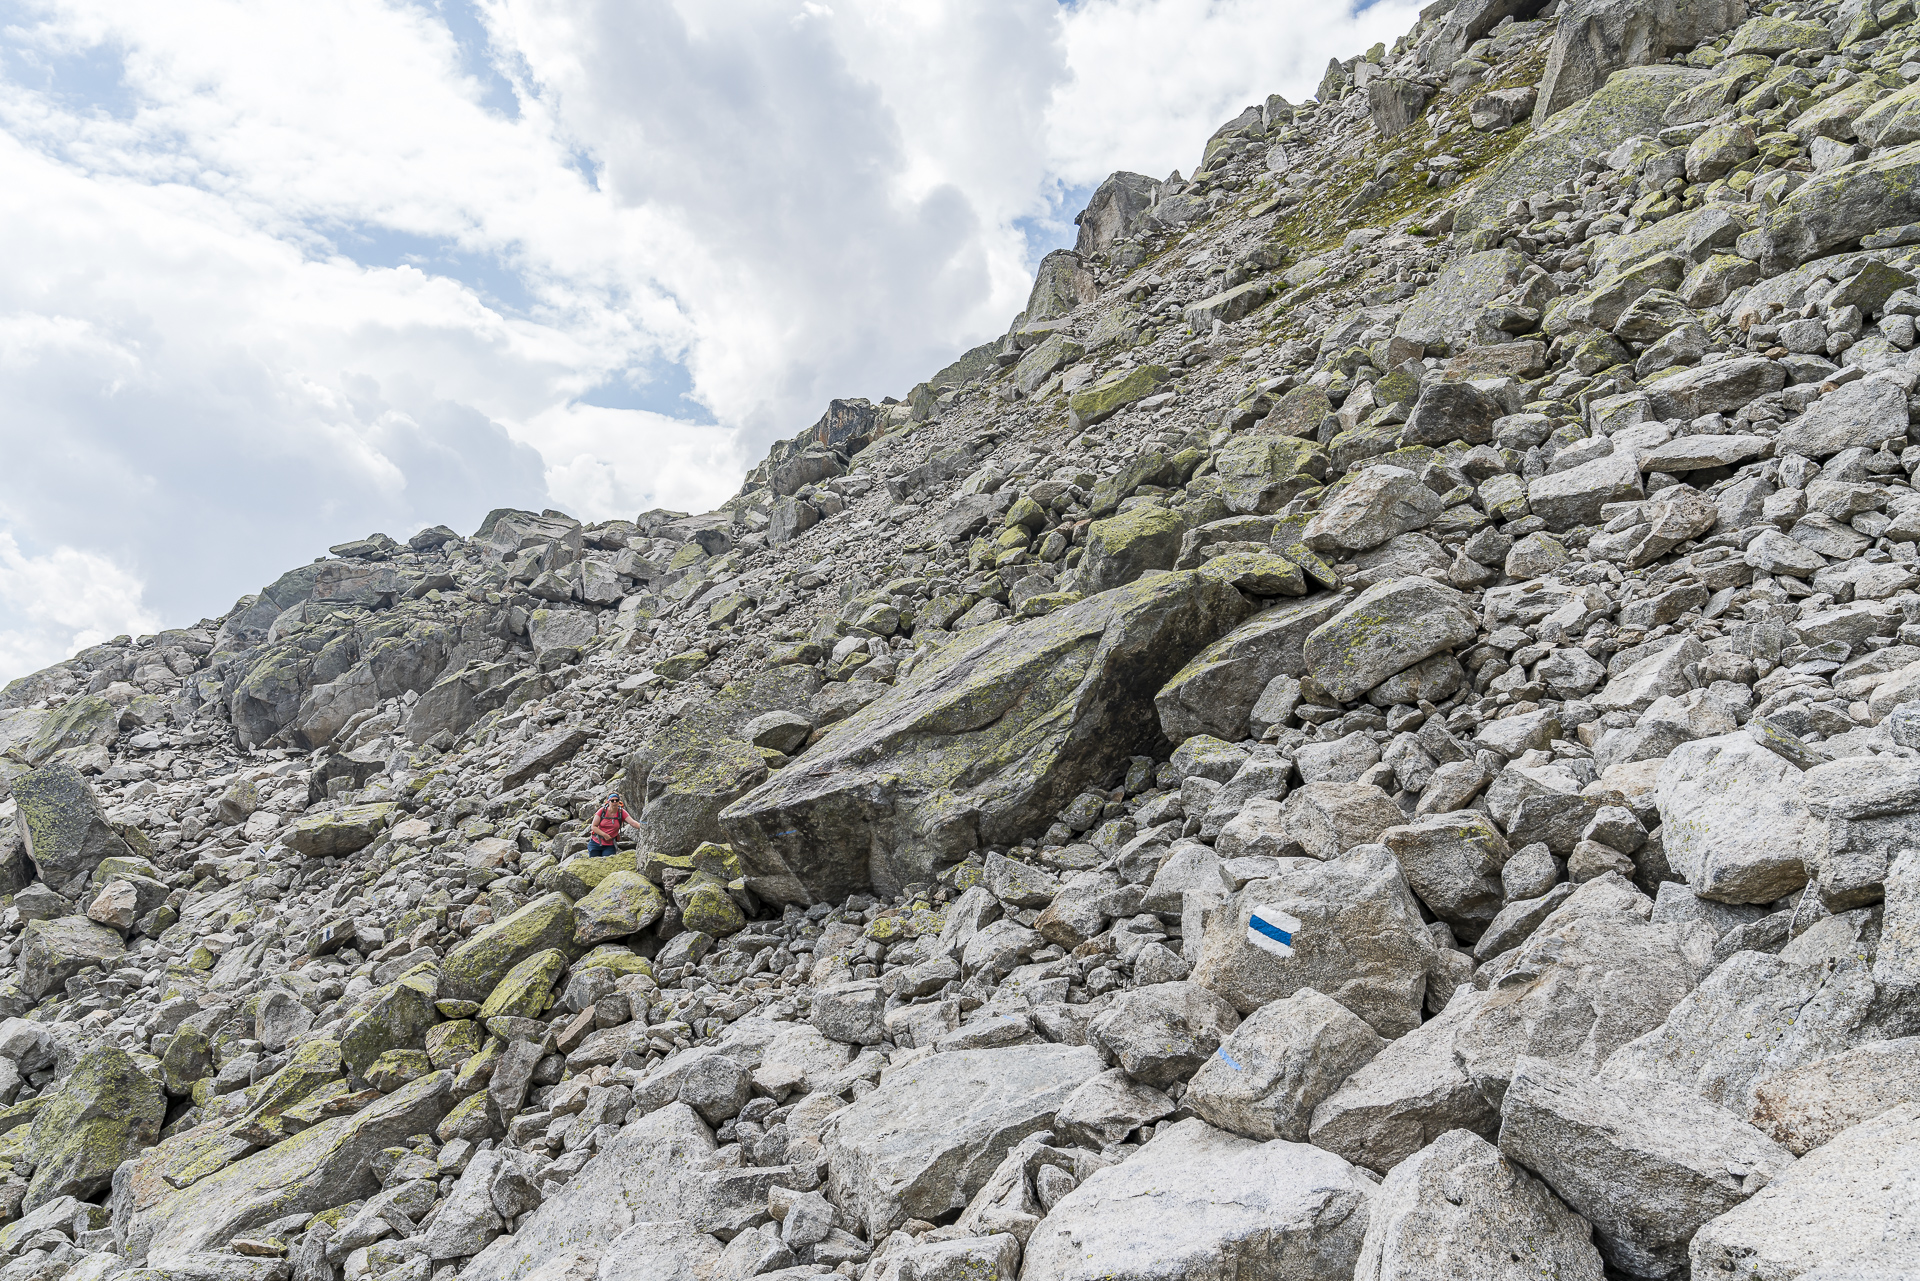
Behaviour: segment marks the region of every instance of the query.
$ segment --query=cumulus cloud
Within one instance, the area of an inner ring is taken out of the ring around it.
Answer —
[[[1192,166],[1213,127],[1267,92],[1310,93],[1326,61],[1407,29],[1411,6],[1381,2],[1356,15],[1319,5],[1228,0],[319,0],[298,7],[201,0],[146,7],[105,0],[19,0],[0,36],[0,229],[10,260],[0,279],[0,515],[25,544],[61,549],[18,562],[83,567],[112,604],[72,614],[45,573],[12,569],[0,623],[0,678],[20,674],[93,630],[191,622],[343,539],[440,523],[470,529],[490,507],[555,505],[594,519],[660,506],[697,510],[725,497],[771,441],[810,424],[831,396],[896,394],[1003,326],[1023,304],[1038,255],[1072,238],[1071,215],[1106,172]]]
[[[0,672],[24,672],[39,669],[78,650],[122,634],[150,632],[160,626],[156,616],[141,605],[141,582],[101,556],[63,546],[37,556],[24,553],[11,532],[0,526],[0,613],[10,620],[0,632]]]

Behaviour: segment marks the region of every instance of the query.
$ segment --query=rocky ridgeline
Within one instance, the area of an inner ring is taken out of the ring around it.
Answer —
[[[0,695],[7,957],[0,971],[0,1280],[631,1281],[844,1275],[887,1281],[1281,1278],[1866,1278],[1920,1267],[1920,498],[1919,494],[1920,35],[1911,0],[1799,5],[1441,0],[1403,41],[1329,68],[1315,103],[1267,99],[1218,131],[1192,179],[1113,175],[1008,332],[893,402],[837,401],[716,512],[584,525],[560,513],[494,512],[470,539],[443,528],[340,546],[196,628],[96,646]],[[639,815],[631,846],[584,859],[584,821],[613,782]],[[1255,944],[1254,913],[1291,929],[1290,951]]]

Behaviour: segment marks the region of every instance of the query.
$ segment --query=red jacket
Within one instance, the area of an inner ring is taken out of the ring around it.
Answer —
[[[615,843],[624,825],[629,821],[629,816],[620,802],[611,802],[600,807],[594,816],[590,828],[590,836],[601,844],[611,844]]]

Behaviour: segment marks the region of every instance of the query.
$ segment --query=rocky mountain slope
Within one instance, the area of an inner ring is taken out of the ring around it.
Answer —
[[[886,1281],[1899,1277],[1920,1269],[1920,760],[1920,356],[1920,30],[1911,0],[1743,6],[1740,0],[1439,0],[1403,40],[1330,67],[1314,102],[1268,98],[1216,132],[1191,178],[1111,177],[1008,331],[893,402],[835,401],[818,425],[776,448],[721,510],[587,525],[551,510],[337,547],[195,628],[97,645],[1,694],[0,1281],[635,1281],[843,1275]],[[584,858],[584,822],[612,786],[637,815],[618,855]]]

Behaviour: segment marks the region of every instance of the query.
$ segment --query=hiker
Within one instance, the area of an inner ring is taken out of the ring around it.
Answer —
[[[591,858],[611,855],[616,852],[616,844],[623,826],[630,824],[632,820],[622,803],[620,794],[616,791],[608,794],[605,801],[592,818],[588,832],[588,853]]]

